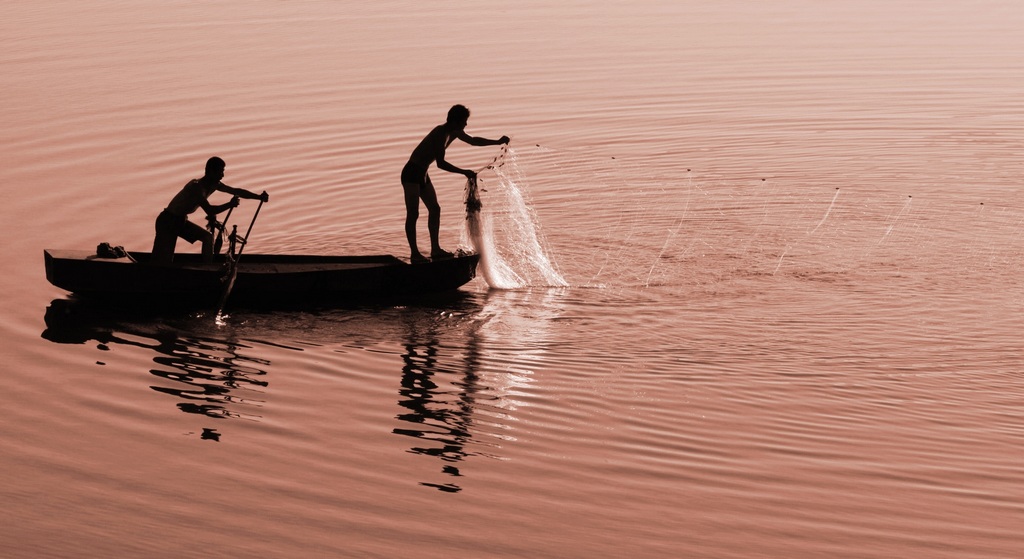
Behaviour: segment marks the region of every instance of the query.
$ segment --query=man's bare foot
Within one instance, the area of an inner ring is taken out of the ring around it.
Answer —
[[[418,252],[411,254],[410,259],[411,263],[423,263],[428,262],[428,259]]]
[[[431,254],[431,259],[440,259],[451,258],[454,256],[453,253],[447,251],[439,248],[432,251]]]

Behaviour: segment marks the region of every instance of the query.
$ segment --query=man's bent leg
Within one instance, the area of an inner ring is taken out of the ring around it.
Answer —
[[[214,252],[213,248],[214,241],[212,235],[207,234],[202,240],[202,253],[204,262],[208,263],[213,262]]]
[[[213,235],[207,229],[187,220],[182,227],[180,236],[190,243],[194,243],[199,240],[202,244],[202,253],[203,261],[208,263],[213,261]]]
[[[159,264],[168,264],[172,262],[178,234],[178,229],[177,224],[173,218],[164,212],[157,218],[155,226],[155,234],[152,252],[151,253],[151,262]]]
[[[158,231],[155,237],[152,252],[151,262],[158,264],[168,264],[172,262],[177,239],[177,235],[172,233],[160,232]]]

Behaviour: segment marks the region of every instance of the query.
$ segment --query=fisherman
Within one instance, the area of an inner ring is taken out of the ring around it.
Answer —
[[[257,199],[267,203],[269,196],[264,190],[260,195],[244,189],[230,187],[222,183],[226,164],[222,158],[212,156],[206,164],[204,177],[190,181],[174,197],[168,205],[157,217],[155,225],[156,232],[152,252],[152,260],[156,263],[168,264],[172,261],[178,236],[192,243],[202,240],[202,253],[204,262],[212,262],[214,254],[214,237],[210,231],[188,220],[188,216],[201,207],[208,216],[214,216],[238,205],[238,198]],[[220,205],[211,205],[207,200],[216,190],[234,195],[230,201]]]
[[[402,170],[401,177],[407,213],[405,224],[405,230],[411,253],[410,259],[414,263],[423,262],[427,260],[418,250],[416,238],[416,224],[419,213],[419,201],[422,200],[428,211],[428,229],[431,246],[431,258],[442,258],[454,256],[439,246],[440,210],[435,189],[427,173],[429,165],[436,162],[438,168],[449,172],[462,174],[469,178],[475,178],[475,172],[457,167],[445,159],[446,148],[457,138],[473,146],[484,146],[506,144],[510,141],[507,135],[495,140],[469,136],[465,131],[470,113],[464,105],[454,105],[448,112],[446,122],[432,129],[413,151],[408,162]]]

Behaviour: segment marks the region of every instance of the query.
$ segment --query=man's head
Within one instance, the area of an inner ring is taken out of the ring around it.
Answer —
[[[211,157],[206,163],[205,172],[205,176],[217,180],[221,180],[224,176],[224,172],[226,165],[225,161],[218,157]]]
[[[464,129],[468,121],[470,114],[469,109],[460,104],[452,106],[447,115],[447,124],[455,127],[458,129]]]

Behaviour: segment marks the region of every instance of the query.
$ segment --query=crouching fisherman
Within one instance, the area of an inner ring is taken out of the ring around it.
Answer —
[[[214,238],[212,233],[205,228],[188,220],[188,216],[201,207],[211,217],[238,205],[238,198],[258,199],[266,203],[270,198],[264,190],[260,195],[244,189],[227,186],[221,182],[225,171],[226,163],[220,157],[212,157],[206,162],[205,175],[201,178],[192,180],[181,189],[156,219],[155,227],[156,231],[152,254],[153,263],[170,263],[173,259],[177,238],[181,237],[191,243],[202,240],[202,252],[204,261],[212,263],[214,254]],[[229,202],[219,205],[211,205],[206,199],[216,191],[225,192],[234,196]]]

